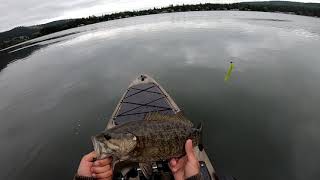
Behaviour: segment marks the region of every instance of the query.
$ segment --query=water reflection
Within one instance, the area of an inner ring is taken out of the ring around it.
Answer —
[[[5,68],[8,64],[20,59],[23,59],[31,55],[33,52],[50,45],[66,40],[62,38],[69,37],[70,39],[70,36],[78,33],[80,32],[75,32],[67,33],[60,35],[61,32],[54,35],[50,35],[32,40],[22,43],[3,49],[0,50],[0,60],[1,58],[0,65],[0,71]]]
[[[9,54],[4,55],[7,61],[16,61],[6,67],[0,74],[0,115],[1,123],[0,139],[1,153],[0,160],[7,163],[0,173],[0,179],[38,179],[43,177],[71,179],[82,154],[91,150],[90,136],[103,129],[118,100],[132,79],[142,72],[149,74],[160,82],[192,120],[205,122],[204,138],[206,147],[219,172],[230,174],[242,179],[318,179],[318,174],[320,144],[318,105],[320,101],[319,64],[319,19],[279,14],[248,12],[189,12],[139,17],[112,21],[69,30],[59,34],[77,32],[79,33],[35,43],[25,48],[11,49]],[[224,76],[231,59],[236,65],[228,84],[224,82]],[[24,162],[18,166],[15,162]],[[47,159],[55,156],[55,160]]]
[[[6,67],[7,65],[8,64],[17,60],[25,58],[32,54],[35,51],[41,48],[41,46],[39,45],[33,45],[33,46],[17,51],[13,53],[0,52],[0,60],[1,58],[0,65],[0,71]]]

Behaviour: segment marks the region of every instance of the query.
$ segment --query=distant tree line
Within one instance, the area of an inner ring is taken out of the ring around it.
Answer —
[[[244,3],[222,4],[211,4],[211,3],[192,5],[183,5],[171,6],[160,8],[155,8],[146,10],[136,11],[128,11],[116,13],[100,16],[91,16],[84,18],[64,20],[57,22],[52,22],[47,24],[30,27],[23,27],[15,28],[9,31],[0,34],[0,49],[2,49],[27,40],[45,35],[64,30],[77,27],[96,23],[106,21],[137,16],[141,16],[145,15],[176,12],[197,11],[229,10],[250,11],[275,12],[293,13],[292,14],[320,17],[320,3],[299,3],[295,2],[275,1],[270,2],[248,2]],[[14,30],[14,33],[10,32]],[[10,37],[8,33],[11,35]]]

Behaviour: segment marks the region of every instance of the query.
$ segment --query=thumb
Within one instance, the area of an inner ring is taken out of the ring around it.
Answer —
[[[94,160],[95,157],[96,159],[96,154],[93,150],[92,152],[84,156],[83,158],[85,161],[89,161],[90,162]]]
[[[192,140],[190,139],[189,138],[186,142],[185,147],[187,157],[189,161],[193,161],[196,160],[195,154],[193,148]]]

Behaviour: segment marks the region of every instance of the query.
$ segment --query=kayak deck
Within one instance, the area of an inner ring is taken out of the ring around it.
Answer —
[[[156,82],[150,77],[146,75],[141,75],[135,80],[130,84],[127,90],[121,99],[108,124],[107,128],[110,128],[116,125],[119,125],[130,121],[143,120],[146,114],[152,112],[158,112],[164,114],[175,114],[180,111],[179,107],[175,103],[166,91]]]
[[[108,129],[121,124],[132,121],[143,120],[146,114],[152,112],[158,112],[164,114],[175,114],[181,111],[174,101],[164,89],[153,79],[149,76],[144,74],[141,75],[131,83],[119,102],[108,123],[106,129]],[[200,151],[198,147],[195,147],[195,151],[200,164],[200,169],[203,176],[205,180],[215,179],[214,176],[215,171],[205,151],[206,150]],[[123,175],[130,171],[131,165],[128,170],[128,166],[125,162],[123,166],[118,163],[114,168],[123,169],[127,169],[123,171],[120,170]],[[167,162],[155,162],[154,165],[156,167],[162,166],[162,170],[167,164]],[[167,166],[166,170],[170,173],[170,172]],[[139,179],[143,178],[141,175]]]

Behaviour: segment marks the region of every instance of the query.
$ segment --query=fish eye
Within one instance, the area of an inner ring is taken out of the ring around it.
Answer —
[[[104,138],[107,140],[110,140],[111,138],[112,137],[108,134],[104,134]]]

